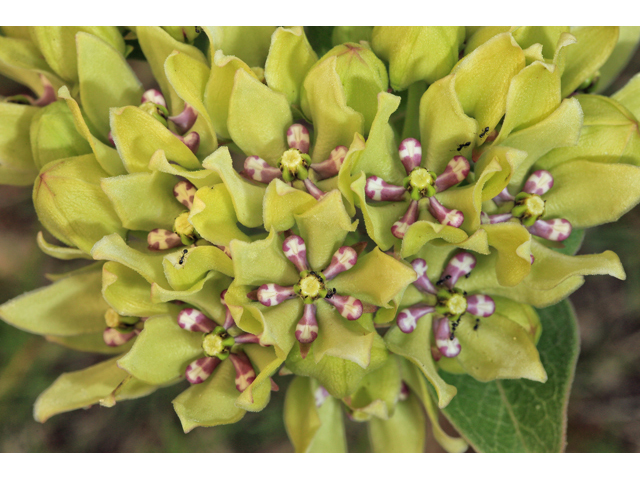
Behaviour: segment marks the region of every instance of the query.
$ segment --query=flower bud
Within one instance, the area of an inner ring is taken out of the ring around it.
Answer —
[[[347,43],[335,47],[325,54],[308,73],[307,78],[312,77],[322,70],[317,67],[331,58],[336,58],[336,71],[342,83],[347,105],[363,115],[365,134],[369,131],[377,110],[377,94],[388,90],[388,76],[383,62],[377,58],[367,43]],[[301,106],[306,115],[310,117],[309,101],[306,90],[303,86],[301,101]]]

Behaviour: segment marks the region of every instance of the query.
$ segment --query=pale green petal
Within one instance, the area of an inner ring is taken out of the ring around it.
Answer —
[[[2,125],[0,132],[0,184],[19,185],[31,185],[38,174],[38,167],[34,162],[29,139],[31,121],[38,112],[38,108],[34,107],[2,102],[0,106],[0,121]]]
[[[636,119],[640,117],[640,74],[637,74],[629,80],[626,85],[612,96],[612,98],[621,104],[632,112]]]
[[[318,410],[321,425],[307,451],[310,453],[347,453],[347,443],[343,416],[341,402],[329,396]]]
[[[42,231],[39,231],[36,238],[38,246],[43,252],[52,257],[64,260],[69,260],[81,258],[84,259],[90,259],[93,257],[79,249],[59,246],[48,243],[44,238]]]
[[[637,48],[640,41],[640,26],[620,26],[618,40],[614,49],[604,64],[599,68],[600,76],[597,86],[597,93],[603,92],[617,77],[628,64]]]
[[[153,303],[151,297],[151,284],[135,271],[119,263],[110,261],[104,264],[102,272],[102,295],[105,301],[119,314],[123,316],[144,317],[160,314],[167,312],[168,305],[163,303]]]
[[[84,334],[70,336],[56,336],[48,335],[44,337],[48,341],[76,351],[109,355],[119,354],[125,352],[131,347],[130,342],[117,347],[110,346],[105,343],[102,332],[98,333]]]
[[[303,377],[295,376],[291,382],[286,393],[284,403],[284,424],[289,438],[296,452],[301,453],[306,452],[311,444],[318,430],[321,426],[321,421],[315,403],[314,393],[312,387],[312,380],[307,377]]]
[[[248,411],[254,412],[258,412],[264,409],[270,400],[271,394],[271,377],[282,364],[285,359],[281,359],[275,354],[274,349],[253,344],[245,345],[243,350],[247,355],[256,369],[257,377],[249,386],[246,390],[241,393],[236,402],[236,405]]]
[[[288,101],[284,95],[272,90],[242,69],[238,69],[235,75],[234,84],[229,102],[228,128],[231,138],[246,155],[256,155],[275,165],[287,147],[286,138],[286,133],[293,121]]]
[[[543,49],[542,52],[544,58],[550,59],[554,58],[558,42],[562,33],[570,31],[568,26],[523,26],[515,29],[512,33],[514,38],[523,49],[525,49],[537,43],[541,44]]]
[[[357,420],[364,419],[374,418],[386,420],[393,416],[401,389],[401,373],[398,358],[394,356],[390,356],[384,364],[379,368],[369,373],[363,378],[360,388],[352,395],[344,400],[351,410],[353,415]]]
[[[507,32],[512,32],[518,27],[502,26],[482,26],[478,27],[466,27],[466,34],[467,40],[465,44],[464,54],[468,55],[495,36]]]
[[[206,169],[199,169],[194,171],[188,170],[181,166],[174,163],[170,163],[163,150],[157,150],[152,156],[149,162],[149,169],[152,171],[156,171],[171,174],[171,175],[184,177],[190,181],[198,188],[209,185],[218,184],[222,181],[217,173]]]
[[[497,260],[495,265],[496,271],[496,277],[500,285],[507,286],[514,286],[520,283],[531,272],[531,234],[518,222],[506,222],[503,223],[483,225],[482,228],[486,232],[488,244],[496,250]]]
[[[292,228],[295,224],[295,216],[301,214],[316,204],[317,200],[304,191],[292,187],[279,179],[275,179],[268,184],[264,197],[263,210],[264,228],[269,231],[273,229],[277,231],[284,231]]]
[[[518,324],[527,332],[534,344],[536,345],[542,333],[542,328],[539,317],[534,308],[529,305],[519,303],[501,296],[493,295],[492,297],[496,306],[495,312],[499,315],[512,321]]]
[[[222,273],[230,277],[233,276],[233,262],[219,247],[204,245],[191,248],[184,248],[168,254],[164,256],[163,265],[166,278],[173,289],[178,290],[186,290],[205,277],[210,270],[214,270]]]
[[[398,402],[392,417],[388,421],[373,417],[369,422],[369,434],[373,452],[378,453],[420,453],[424,452],[425,430],[425,416],[419,401],[415,395],[409,394],[408,399]]]
[[[230,26],[214,27],[204,26],[205,32],[209,35],[213,50],[222,50],[225,55],[232,55],[241,59],[251,67],[264,67],[271,42],[272,35],[277,27],[269,26]]]

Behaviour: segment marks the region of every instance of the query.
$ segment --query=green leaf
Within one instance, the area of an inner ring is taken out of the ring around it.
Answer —
[[[571,305],[568,301],[538,311],[542,323],[543,333],[538,346],[542,362],[548,374],[548,381],[543,384],[526,380],[501,380],[483,384],[465,375],[460,376],[442,373],[442,377],[458,389],[458,394],[443,411],[446,417],[477,451],[486,452],[559,452],[564,450],[566,439],[566,409],[579,349],[579,339],[576,321]]]

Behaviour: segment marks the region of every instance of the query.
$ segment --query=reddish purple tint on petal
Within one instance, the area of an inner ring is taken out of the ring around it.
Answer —
[[[484,212],[481,212],[481,224],[492,224],[503,223],[509,221],[514,216],[510,213],[489,215]]]
[[[414,138],[406,138],[400,143],[399,150],[399,155],[407,173],[408,174],[415,168],[420,165],[422,157],[422,150],[420,142]]]
[[[182,245],[182,241],[179,235],[171,231],[163,229],[155,229],[150,231],[147,238],[148,246],[150,250],[158,251],[170,249]]]
[[[510,194],[507,188],[508,187],[505,187],[502,192],[495,197],[493,199],[494,202],[499,205],[510,201],[514,201],[515,197]]]
[[[448,288],[453,288],[459,279],[461,277],[470,273],[476,265],[476,260],[475,256],[468,252],[459,252],[448,263],[441,277],[441,280],[444,286]]]
[[[403,401],[407,399],[410,392],[409,388],[406,383],[402,380],[400,391],[398,397],[398,401]]]
[[[322,386],[320,386],[315,390],[314,394],[315,404],[317,408],[320,408],[328,397],[330,396],[329,392]]]
[[[165,99],[163,95],[159,90],[155,89],[149,89],[143,93],[141,99],[141,103],[151,102],[155,104],[160,105],[166,108],[167,107]]]
[[[197,191],[196,187],[192,183],[187,180],[182,180],[176,184],[173,190],[173,193],[177,200],[184,205],[187,209],[191,210],[193,203],[194,197]]]
[[[270,379],[271,385],[271,391],[279,392],[279,387],[273,379],[273,378]]]
[[[549,191],[553,187],[554,181],[553,177],[548,171],[544,170],[538,170],[531,174],[527,180],[522,191],[527,193],[539,195],[543,195]]]
[[[195,123],[197,119],[198,114],[189,104],[185,103],[183,111],[179,115],[173,116],[168,117],[168,120],[172,121],[176,126],[179,132],[179,133],[183,134],[191,129]]]
[[[316,318],[316,306],[313,304],[304,304],[304,312],[302,317],[296,326],[295,335],[299,343],[306,344],[312,343],[318,337],[318,324]]]
[[[495,303],[491,297],[487,295],[479,294],[475,294],[467,297],[467,312],[475,316],[487,317],[492,315],[495,311]]]
[[[214,322],[197,309],[191,308],[187,308],[180,311],[177,320],[179,326],[184,329],[189,331],[207,333],[211,332],[216,326],[215,322]]]
[[[198,150],[200,142],[200,135],[196,132],[192,132],[182,138],[180,135],[173,134],[177,137],[192,151],[192,153],[196,154]]]
[[[325,192],[318,187],[308,178],[303,181],[308,193],[313,196],[316,200],[320,200],[325,194]]]
[[[382,179],[376,176],[372,176],[367,179],[365,186],[365,193],[369,199],[376,201],[401,201],[403,198],[406,191],[404,187],[389,184]]]
[[[357,253],[352,247],[344,246],[338,249],[334,254],[328,267],[322,272],[326,279],[326,280],[330,280],[339,274],[352,268],[357,263]]]
[[[258,288],[257,297],[259,302],[268,307],[277,305],[296,296],[293,285],[287,287],[278,285],[273,283],[264,284]]]
[[[337,175],[346,157],[348,150],[348,148],[344,146],[339,146],[330,151],[329,159],[312,165],[309,167],[316,172],[318,179],[325,179]]]
[[[236,372],[235,384],[238,391],[242,392],[247,389],[256,378],[256,374],[249,359],[246,354],[242,352],[239,352],[231,355],[229,357],[235,368]]]
[[[309,132],[307,128],[300,124],[292,124],[287,131],[287,141],[290,148],[294,148],[305,154],[309,152],[310,141],[310,137]]]
[[[187,366],[185,373],[186,379],[192,384],[198,384],[204,382],[221,362],[217,357],[203,357],[194,361]]]
[[[553,241],[558,241],[560,242],[565,240],[570,236],[572,229],[571,223],[565,219],[553,219],[549,220],[537,220],[532,226],[527,228],[531,234],[537,236]]]
[[[277,168],[270,165],[264,160],[258,156],[250,156],[245,159],[243,174],[248,177],[256,181],[267,184],[276,178],[282,178],[282,172]]]
[[[404,309],[398,314],[397,321],[398,327],[402,332],[407,334],[413,332],[417,325],[417,321],[425,315],[433,312],[436,310],[433,306],[425,304],[417,304],[409,308]]]
[[[307,262],[306,247],[304,240],[298,235],[290,235],[284,240],[282,249],[287,259],[293,263],[300,272],[309,269]]]
[[[417,275],[417,279],[413,283],[414,286],[424,293],[437,294],[437,290],[435,286],[430,281],[426,274],[428,268],[427,264],[425,260],[421,258],[415,258],[411,263],[412,266]]]
[[[234,337],[234,340],[236,344],[243,344],[247,343],[260,344],[260,337],[256,335],[248,333],[244,333]]]
[[[103,340],[107,346],[115,347],[123,345],[133,338],[137,334],[136,330],[128,332],[122,332],[114,328],[106,328],[103,333]]]
[[[326,301],[335,307],[342,316],[348,320],[357,320],[363,314],[363,305],[361,301],[351,296],[344,296],[335,294],[329,298],[325,298]]]
[[[419,206],[418,201],[412,199],[407,210],[403,217],[392,225],[391,230],[392,234],[397,238],[402,239],[411,225],[417,221],[419,212]]]
[[[433,320],[433,328],[436,346],[441,354],[446,357],[451,358],[455,357],[461,352],[461,347],[457,338],[451,334],[449,321],[446,317],[441,317]]]
[[[435,184],[437,193],[443,191],[459,183],[466,178],[470,170],[470,166],[468,161],[464,156],[458,155],[452,158],[442,174],[437,176]]]
[[[454,227],[460,227],[464,221],[464,215],[461,211],[453,209],[449,209],[440,204],[440,202],[434,197],[429,197],[429,211],[442,225],[446,225]]]

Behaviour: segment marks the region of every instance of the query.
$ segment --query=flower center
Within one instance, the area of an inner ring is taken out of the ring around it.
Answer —
[[[109,308],[105,313],[105,320],[107,327],[121,330],[128,331],[132,330],[138,322],[140,320],[136,317],[124,317],[120,315],[113,309]]]
[[[202,343],[202,347],[206,356],[211,357],[216,357],[221,360],[225,359],[229,356],[231,348],[235,343],[235,341],[226,331],[223,327],[217,326],[212,332],[205,335]]]
[[[461,315],[466,312],[467,308],[467,301],[464,295],[455,293],[447,302],[447,306],[452,315],[457,316]]]
[[[434,186],[437,176],[433,173],[422,167],[416,167],[411,172],[408,177],[405,178],[404,182],[404,186],[414,200],[418,200],[424,197],[430,197],[435,195],[436,191]]]
[[[283,179],[288,182],[294,181],[295,179],[304,180],[308,177],[308,169],[310,161],[310,157],[308,155],[301,153],[298,149],[292,148],[283,153],[279,163],[279,167],[283,174]]]
[[[327,291],[322,274],[317,273],[313,271],[306,271],[301,273],[301,278],[294,288],[295,292],[307,303],[311,303],[316,300],[327,296]]]
[[[515,204],[512,213],[515,217],[519,218],[525,226],[531,226],[545,213],[545,202],[539,195],[526,193],[527,192],[522,192],[515,197]]]
[[[466,297],[466,292],[456,288],[450,290],[443,288],[438,291],[437,298],[436,311],[441,314],[454,320],[458,318],[467,311],[468,303]]]

